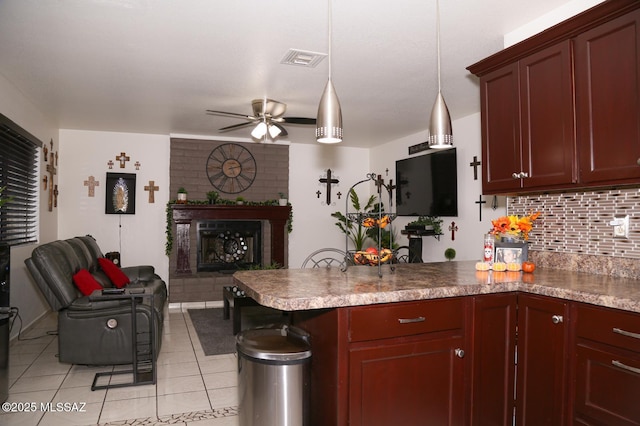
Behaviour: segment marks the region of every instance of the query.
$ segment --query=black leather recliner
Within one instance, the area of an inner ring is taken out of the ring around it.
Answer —
[[[87,269],[104,288],[113,287],[109,279],[101,269],[97,259],[103,256],[94,238],[90,236],[55,241],[39,246],[33,250],[31,257],[25,260],[26,266],[51,307],[58,312],[58,328],[59,362],[92,365],[132,364],[132,356],[131,304],[130,300],[115,300],[107,301],[82,295],[73,282],[73,275],[81,269]],[[138,298],[136,305],[136,319],[139,334],[138,338],[143,340],[153,336],[156,357],[160,350],[164,309],[167,299],[167,290],[165,282],[155,273],[153,266],[138,266],[121,268],[131,281],[126,288],[144,288],[146,293],[153,293],[154,306],[153,313],[148,298]],[[154,330],[150,330],[150,315],[155,315]]]

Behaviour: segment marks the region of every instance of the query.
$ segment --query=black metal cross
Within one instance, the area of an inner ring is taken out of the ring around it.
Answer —
[[[481,164],[481,162],[477,159],[477,155],[473,157],[473,162],[470,163],[470,166],[474,168],[474,180],[477,180],[478,178],[478,166],[482,165]]]
[[[482,198],[482,196],[480,193],[479,200],[474,203],[479,204],[479,220],[482,221],[482,204],[486,204],[486,200],[485,202]]]
[[[339,183],[339,180],[331,177],[332,173],[331,169],[327,169],[327,171],[326,178],[320,178],[319,181],[321,183],[326,183],[326,201],[327,205],[331,205],[331,188],[332,184],[336,184]]]

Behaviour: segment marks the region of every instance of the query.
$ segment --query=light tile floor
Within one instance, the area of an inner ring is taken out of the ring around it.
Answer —
[[[50,333],[56,330],[56,313],[48,314],[18,340],[14,340],[10,346],[9,395],[8,403],[18,412],[8,412],[3,408],[0,412],[0,424],[6,426],[19,425],[23,426],[90,425],[156,425],[170,424],[204,426],[237,426],[237,362],[235,354],[205,356],[187,312],[173,307],[165,313],[162,348],[157,361],[157,384],[90,391],[95,372],[109,371],[112,367],[93,367],[64,364],[57,361],[57,338]],[[111,379],[131,380],[129,375],[120,375]],[[130,366],[117,366],[113,369],[130,369]],[[63,403],[60,409],[58,403]]]

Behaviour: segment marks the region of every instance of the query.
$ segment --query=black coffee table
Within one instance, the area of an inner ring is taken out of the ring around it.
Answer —
[[[233,291],[233,287],[229,286],[225,286],[223,289],[223,319],[228,320],[230,317],[230,305],[233,304],[233,334],[236,335],[241,329],[241,307],[256,306],[260,305],[253,299],[247,296],[239,296]]]

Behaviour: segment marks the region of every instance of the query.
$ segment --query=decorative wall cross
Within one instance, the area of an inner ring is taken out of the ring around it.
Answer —
[[[451,240],[454,241],[455,239],[455,232],[458,231],[458,226],[454,223],[456,222],[452,221],[449,227],[449,229],[451,232]]]
[[[149,191],[148,202],[150,203],[154,203],[155,201],[154,193],[159,190],[159,186],[155,186],[155,182],[152,180],[150,180],[148,185],[144,187],[144,191]]]
[[[53,209],[54,187],[54,177],[57,173],[57,170],[54,164],[54,154],[52,151],[50,154],[50,159],[49,163],[46,167],[46,170],[49,174],[49,191],[48,210],[51,212]],[[57,184],[56,187],[57,189]]]
[[[109,168],[109,169],[113,169],[114,162],[111,160],[110,159],[107,163],[107,164]]]
[[[326,176],[325,178],[320,178],[319,181],[321,183],[325,183],[326,185],[326,203],[327,205],[331,205],[331,190],[332,184],[335,184],[339,183],[339,180],[335,178],[332,178],[332,173],[331,169],[327,169]]]
[[[56,183],[54,190],[53,189],[54,201],[54,207],[57,207],[57,201],[59,193],[58,189],[58,185]]]
[[[84,181],[84,186],[88,186],[88,197],[94,197],[95,195],[95,187],[99,185],[99,181],[95,180],[94,176],[90,176],[87,178],[89,179]]]
[[[474,180],[477,180],[478,178],[478,166],[482,165],[481,164],[481,162],[477,159],[477,155],[473,157],[473,162],[470,163],[470,166],[474,168]]]
[[[125,155],[127,154],[125,152],[121,152],[120,155],[115,157],[116,160],[120,162],[120,168],[125,168],[126,162],[126,161],[130,161],[130,157]]]
[[[139,170],[141,165],[142,164],[138,161],[136,161],[136,163],[134,165],[137,171],[138,170]]]
[[[475,201],[475,203],[479,205],[479,220],[482,221],[482,205],[487,203],[482,199],[482,195],[480,195],[478,201]]]

